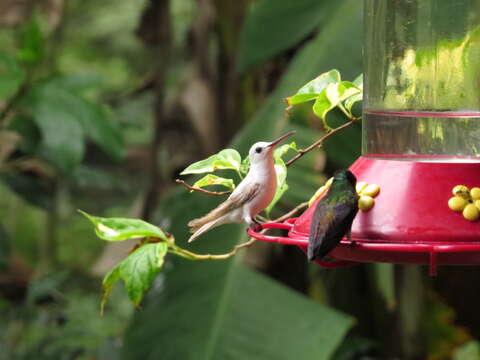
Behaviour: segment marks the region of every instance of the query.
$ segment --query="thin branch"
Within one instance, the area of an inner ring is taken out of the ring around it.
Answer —
[[[12,111],[19,101],[27,91],[29,86],[30,80],[30,76],[28,73],[24,81],[17,90],[13,96],[9,99],[0,113],[0,125],[3,126],[7,118],[11,111]]]
[[[205,189],[193,187],[188,184],[184,181],[180,179],[176,179],[176,183],[183,185],[186,188],[192,191],[195,191],[203,193],[210,195],[217,196],[222,196],[228,194],[230,194],[232,191],[215,192],[206,190]]]
[[[197,254],[184,249],[177,247],[175,244],[174,247],[170,247],[170,251],[182,257],[192,260],[222,260],[230,258],[236,255],[238,251],[242,248],[251,246],[256,240],[255,238],[251,238],[245,242],[235,246],[232,251],[228,252],[228,253],[216,255],[212,254]]]
[[[302,209],[308,205],[308,202],[305,202],[298,205],[294,208],[288,212],[281,216],[277,218],[272,220],[268,218],[259,215],[258,214],[256,218],[263,222],[281,222],[287,219],[298,212],[298,211]]]
[[[295,214],[299,211],[308,206],[308,202],[303,202],[285,214],[273,220],[273,222],[282,222],[289,218]]]
[[[353,124],[358,119],[354,118],[343,124],[342,125],[335,128],[328,132],[324,135],[318,140],[314,143],[305,149],[300,149],[296,155],[285,163],[286,167],[290,165],[297,160],[307,153],[316,148],[318,148],[322,146],[324,141],[331,136],[337,132]]]

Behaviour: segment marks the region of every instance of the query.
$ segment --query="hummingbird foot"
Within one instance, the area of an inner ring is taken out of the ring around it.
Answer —
[[[263,228],[261,224],[254,224],[253,229],[256,232],[260,232]]]
[[[263,228],[261,224],[257,220],[252,218],[251,220],[250,227],[253,231],[258,232],[262,230]]]
[[[250,227],[253,231],[258,232],[262,230],[263,228],[261,224],[259,223],[254,223],[250,225]]]
[[[356,246],[356,242],[354,239],[353,241],[351,237],[351,233],[350,231],[346,233],[346,237],[348,241],[349,239],[350,244],[348,244],[352,247],[355,247]]]

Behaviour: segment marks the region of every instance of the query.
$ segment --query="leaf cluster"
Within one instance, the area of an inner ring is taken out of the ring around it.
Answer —
[[[234,170],[240,180],[244,178],[249,170],[249,160],[248,156],[242,160],[241,155],[234,149],[225,149],[207,158],[194,163],[190,165],[179,174],[184,175],[208,173],[214,172],[218,170]],[[288,189],[288,185],[286,181],[287,177],[287,169],[283,157],[291,150],[298,152],[297,144],[294,141],[289,144],[285,144],[275,149],[273,154],[277,179],[277,189],[273,200],[265,210],[268,216],[274,206]],[[195,188],[204,188],[210,186],[219,185],[225,187],[229,190],[234,190],[236,186],[234,179],[222,177],[212,174],[208,174],[195,182],[192,187]]]
[[[114,284],[120,280],[124,281],[128,296],[135,306],[139,305],[145,292],[149,289],[157,274],[161,269],[164,263],[164,259],[170,247],[176,249],[173,237],[156,226],[139,219],[117,218],[110,218],[96,217],[81,211],[79,212],[92,222],[95,227],[95,232],[97,236],[106,241],[121,241],[134,238],[141,238],[140,243],[131,251],[129,255],[114,267],[105,276],[102,283],[102,289],[103,293],[101,303],[101,311],[102,313],[107,300]]]
[[[286,98],[287,105],[292,106],[307,102],[314,101],[313,107],[313,111],[322,121],[324,126],[328,131],[332,130],[328,123],[326,118],[328,113],[332,110],[337,107],[350,119],[354,119],[352,112],[353,105],[363,99],[363,75],[358,76],[353,82],[347,81],[342,81],[339,71],[335,69],[320,75],[303,86],[292,96]]]
[[[109,107],[90,98],[88,91],[93,84],[87,84],[81,74],[64,75],[46,66],[52,61],[46,48],[49,39],[35,15],[19,29],[15,50],[8,52],[0,50],[0,101],[4,104],[0,115],[0,177],[12,190],[34,205],[46,208],[52,207],[53,188],[57,178],[72,179],[85,158],[87,145],[93,144],[111,159],[117,161],[123,158],[125,152],[123,135],[113,118]]]

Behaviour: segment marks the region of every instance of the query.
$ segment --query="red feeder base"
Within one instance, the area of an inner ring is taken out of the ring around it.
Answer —
[[[354,221],[351,234],[352,242],[345,238],[330,254],[332,262],[316,261],[322,267],[334,267],[350,265],[360,262],[380,262],[430,265],[430,274],[435,275],[437,265],[480,265],[480,221],[468,221],[461,213],[452,211],[447,204],[452,194],[452,188],[457,185],[465,185],[469,187],[480,187],[480,163],[470,162],[428,162],[389,160],[360,157],[349,169],[356,175],[357,180],[380,186],[380,192],[375,198],[375,204],[372,209],[366,212],[360,211]],[[248,229],[249,235],[260,240],[298,246],[306,250],[311,220],[315,206],[311,206],[298,218],[288,220],[283,223],[268,223],[263,225],[264,229],[277,228],[289,230],[288,237],[278,237],[261,234]]]

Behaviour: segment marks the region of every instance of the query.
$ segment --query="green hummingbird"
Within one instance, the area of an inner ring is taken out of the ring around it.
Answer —
[[[353,221],[358,211],[358,196],[356,192],[356,177],[348,170],[338,170],[334,175],[333,181],[327,194],[318,202],[314,211],[310,227],[309,239],[307,255],[309,260],[317,259],[322,259],[337,246],[345,235],[350,236],[350,232]]]

